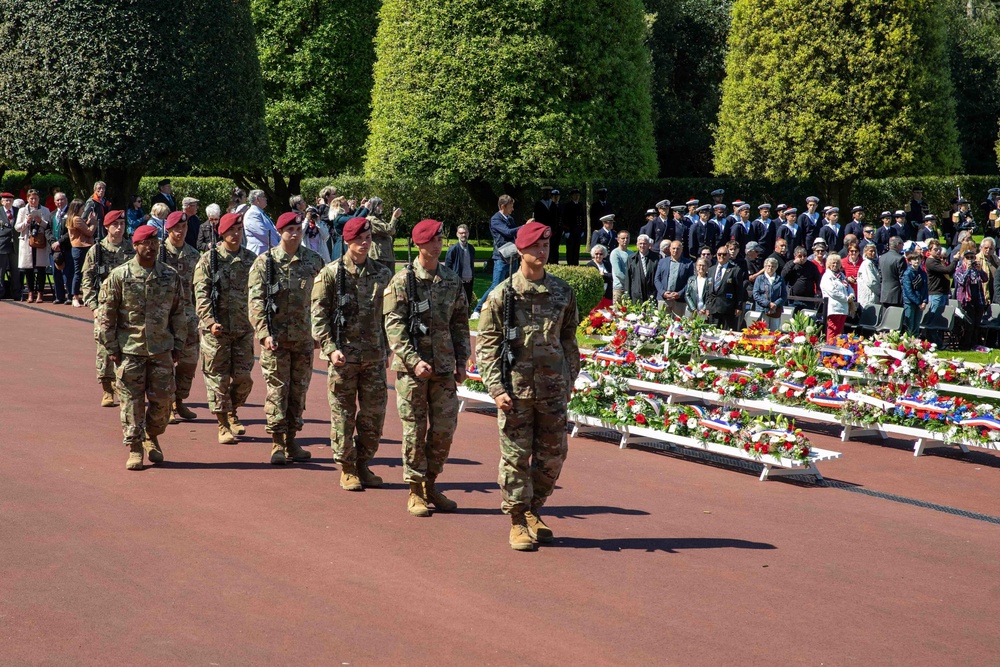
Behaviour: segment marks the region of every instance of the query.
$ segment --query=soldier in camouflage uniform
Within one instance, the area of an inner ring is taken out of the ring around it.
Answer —
[[[211,269],[211,251],[205,252],[199,260],[194,272],[194,288],[198,326],[201,331],[202,368],[206,386],[210,410],[216,415],[219,425],[219,444],[236,444],[236,436],[246,433],[238,418],[237,411],[247,400],[253,385],[251,372],[254,364],[253,331],[248,316],[249,272],[256,258],[249,250],[241,247],[242,233],[242,215],[229,212],[220,219],[218,233],[222,239],[216,246],[217,260],[216,272],[213,276]],[[218,294],[214,310],[211,297],[214,276]]]
[[[509,542],[515,550],[534,550],[533,540],[547,543],[553,539],[552,531],[539,517],[539,510],[552,492],[567,454],[566,423],[567,401],[580,367],[576,333],[578,317],[575,295],[566,282],[545,272],[544,267],[548,257],[551,232],[546,225],[532,221],[519,230],[515,245],[522,259],[520,269],[488,296],[480,319],[477,346],[478,365],[484,383],[497,404],[501,454],[498,480],[502,491],[502,510],[513,518]],[[506,328],[515,328],[516,335],[511,342],[515,358],[507,378],[501,371],[501,346]],[[512,322],[504,323],[504,297],[509,290],[513,295]]]
[[[453,511],[458,505],[436,490],[435,481],[442,471],[448,456],[457,424],[458,406],[456,383],[465,381],[467,360],[470,354],[467,301],[459,276],[439,262],[442,246],[443,224],[433,220],[425,220],[413,227],[412,238],[419,248],[418,260],[405,267],[393,277],[384,293],[385,328],[389,346],[395,357],[391,365],[396,374],[397,409],[403,426],[403,450],[404,478],[409,484],[408,511],[415,516],[429,516],[428,501],[439,511]]]
[[[290,212],[280,215],[276,226],[281,238],[280,244],[256,258],[250,273],[249,302],[250,322],[262,347],[260,364],[267,388],[265,403],[266,429],[272,436],[271,464],[284,465],[287,460],[304,461],[312,456],[295,442],[295,434],[302,429],[306,395],[311,380],[314,343],[311,334],[310,309],[313,280],[323,267],[321,256],[302,245],[301,213]],[[271,312],[271,327],[269,332],[266,296],[277,286],[272,298],[277,310]],[[273,280],[271,288],[266,284],[268,257],[273,258]]]
[[[132,258],[135,253],[131,241],[125,238],[126,222],[124,211],[110,211],[105,216],[103,222],[106,232],[105,237],[87,251],[82,268],[82,292],[85,305],[95,312],[94,338],[97,350],[96,360],[97,378],[102,387],[103,393],[101,407],[115,407],[114,384],[117,369],[110,359],[107,351],[99,339],[99,331],[96,314],[101,286],[111,271]]]
[[[383,219],[383,203],[381,198],[374,197],[367,203],[371,212],[368,219],[372,227],[372,242],[369,252],[369,257],[375,260],[389,269],[390,275],[395,273],[395,263],[394,242],[397,230],[397,224],[402,212],[399,208],[395,208],[388,222]]]
[[[151,462],[163,462],[163,453],[157,437],[164,432],[169,421],[170,407],[175,394],[173,365],[188,334],[182,282],[175,270],[157,260],[159,245],[156,227],[142,225],[133,233],[136,256],[111,272],[101,289],[97,319],[100,339],[113,362],[118,364],[117,390],[120,398],[124,443],[131,450],[126,469],[139,470],[143,469],[143,449]]]
[[[182,210],[168,214],[165,224],[166,235],[164,261],[179,274],[184,288],[185,312],[188,319],[187,338],[177,360],[175,371],[176,392],[173,410],[175,420],[193,420],[198,416],[184,405],[184,400],[189,396],[199,357],[199,335],[198,318],[195,311],[193,287],[194,270],[200,256],[198,250],[185,242],[188,227],[187,216]]]
[[[368,251],[372,241],[372,224],[363,217],[349,219],[344,228],[343,239],[347,244],[347,252],[324,268],[316,278],[312,296],[312,317],[313,337],[319,344],[323,357],[329,359],[328,376],[328,396],[331,412],[331,445],[335,460],[342,464],[341,487],[349,491],[358,491],[365,487],[380,487],[383,480],[369,470],[368,464],[377,451],[384,423],[387,392],[385,364],[387,352],[383,322],[383,293],[392,277],[391,272],[380,263],[369,259]],[[347,301],[341,305],[338,279],[342,281]],[[344,317],[342,328],[338,331],[339,317]],[[342,265],[344,275],[338,276]]]

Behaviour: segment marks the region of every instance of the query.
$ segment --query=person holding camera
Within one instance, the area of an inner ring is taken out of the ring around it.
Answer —
[[[331,257],[328,242],[330,235],[328,223],[320,217],[317,207],[313,206],[307,206],[304,211],[305,219],[303,227],[303,238],[304,242],[307,247],[320,255],[325,263],[330,263]]]
[[[39,191],[32,189],[27,192],[27,204],[18,211],[15,229],[20,235],[18,266],[22,274],[26,276],[28,288],[27,302],[41,303],[45,283],[46,269],[49,263],[49,247],[55,240],[52,236],[50,226],[51,215],[49,209],[40,205]]]
[[[985,285],[986,275],[981,269],[976,259],[976,251],[970,248],[964,251],[962,261],[956,269],[954,274],[955,294],[965,315],[962,328],[961,349],[969,350],[979,343],[980,332],[980,324],[986,304],[986,294]]]

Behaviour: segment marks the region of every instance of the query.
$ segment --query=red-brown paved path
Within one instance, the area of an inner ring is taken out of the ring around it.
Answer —
[[[707,665],[746,664],[985,665],[1000,662],[1000,526],[839,489],[777,481],[761,483],[751,473],[586,439],[572,439],[569,461],[546,513],[559,539],[537,553],[514,553],[506,544],[508,521],[498,511],[496,423],[492,415],[464,413],[441,486],[462,505],[460,513],[417,520],[406,515],[399,454],[400,429],[391,392],[385,438],[374,469],[392,482],[389,489],[343,493],[329,453],[325,375],[314,374],[304,434],[313,463],[278,470],[267,464],[259,370],[250,408],[243,411],[251,441],[231,447],[217,445],[200,378],[191,396],[199,421],[170,427],[161,440],[169,463],[138,473],[125,471],[117,410],[99,408],[93,365],[92,324],[41,312],[87,318],[87,310],[50,305],[26,307],[1,302],[0,312],[0,664],[196,665]],[[900,444],[845,443],[817,434],[817,445],[846,453],[822,468],[828,478],[930,502],[1000,516],[1000,456],[935,454],[917,459]]]

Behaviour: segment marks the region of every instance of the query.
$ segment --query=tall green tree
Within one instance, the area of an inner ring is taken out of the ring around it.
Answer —
[[[649,54],[641,0],[583,0],[574,3],[552,0],[494,0],[384,0],[376,43],[375,83],[365,172],[372,178],[412,177],[465,184],[487,210],[494,208],[498,191],[519,192],[519,186],[538,178],[645,178],[657,174],[651,115]]]
[[[854,180],[861,176],[876,176],[954,173],[961,165],[955,118],[955,107],[945,45],[946,30],[942,0],[777,0],[735,0],[733,10],[722,102],[715,144],[716,173],[770,179],[816,179],[832,200],[845,203]]]
[[[374,40],[378,17],[379,0],[251,0],[266,99],[266,126],[271,151],[270,158],[253,169],[235,174],[237,181],[260,186],[277,202],[284,202],[290,194],[300,194],[302,178],[340,173],[361,167],[371,99]]]
[[[94,180],[106,180],[113,205],[123,206],[149,165],[164,161],[196,161],[230,166],[253,162],[264,157],[263,106],[256,55],[249,37],[253,32],[246,0],[177,0],[171,3],[142,2],[138,0],[0,0],[0,13],[5,17],[0,31],[0,143],[12,163],[30,170],[53,168],[69,176],[79,194],[89,194]]]
[[[652,89],[653,115],[658,162],[661,177],[706,176],[712,174],[712,143],[721,100],[722,83],[725,75],[725,56],[732,0],[644,0],[651,19]]]

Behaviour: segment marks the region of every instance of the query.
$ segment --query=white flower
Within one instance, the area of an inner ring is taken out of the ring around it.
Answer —
[[[640,316],[636,314],[632,313],[629,314],[624,318],[628,321],[633,322],[639,320]]]
[[[610,397],[614,395],[614,389],[609,386],[604,388],[604,395]]]
[[[792,373],[792,377],[796,379],[800,379],[806,377],[806,373],[802,371],[796,371]]]
[[[975,406],[976,413],[985,413],[992,414],[994,410],[994,406],[991,404],[982,404]]]
[[[793,339],[793,343],[796,344],[801,344],[806,342],[806,337],[802,335],[798,335],[800,336],[795,336]]]

